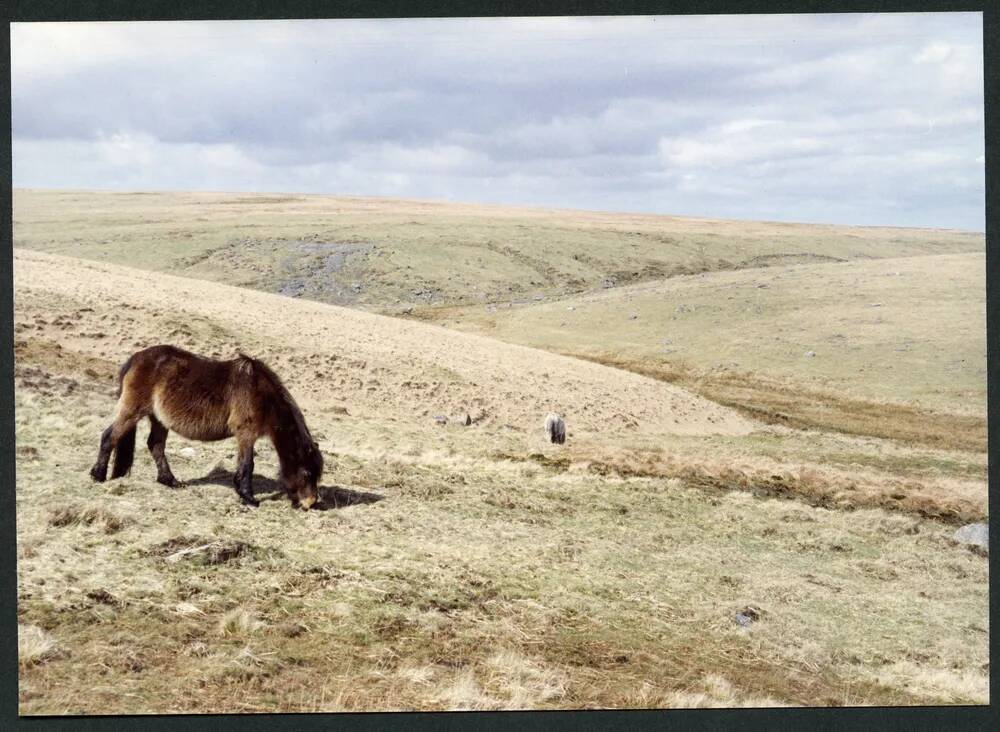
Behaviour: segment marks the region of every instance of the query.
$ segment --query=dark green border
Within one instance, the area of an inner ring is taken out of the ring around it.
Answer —
[[[500,729],[513,726],[527,730],[669,728],[688,730],[807,728],[811,731],[851,729],[918,730],[1000,729],[1000,687],[991,673],[989,707],[852,708],[848,709],[608,711],[590,712],[361,714],[313,715],[192,715],[153,717],[18,718],[17,711],[15,502],[13,398],[12,208],[10,115],[9,28],[2,29],[0,109],[7,126],[0,149],[2,193],[0,226],[5,240],[0,255],[0,498],[0,679],[0,729],[42,729],[107,730],[123,728],[153,730],[237,728],[251,732],[275,729],[317,730],[335,728],[379,730],[403,727],[410,729]],[[1000,254],[997,249],[997,181],[1000,177],[996,140],[1000,140],[1000,116],[997,109],[1000,72],[1000,10],[995,2],[812,0],[683,1],[651,0],[541,0],[534,2],[471,0],[382,0],[331,2],[312,0],[173,0],[12,0],[6,12],[9,21],[224,19],[353,17],[439,17],[529,15],[575,15],[971,11],[984,12],[986,172],[988,418],[991,424],[998,417],[1000,344],[997,337]],[[988,439],[990,475],[1000,468],[1000,430],[991,430]],[[990,591],[991,628],[997,629],[998,593]],[[992,632],[990,646],[991,659],[997,657],[999,632]],[[990,480],[989,500],[991,516],[997,504],[994,481]],[[989,558],[991,579],[998,572],[996,552]],[[991,521],[991,540],[996,547],[997,529]]]

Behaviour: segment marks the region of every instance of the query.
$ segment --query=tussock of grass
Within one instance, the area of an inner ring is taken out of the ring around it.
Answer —
[[[74,525],[83,525],[90,526],[96,524],[103,525],[104,532],[108,534],[116,533],[135,521],[131,517],[119,515],[103,506],[93,505],[75,504],[51,511],[48,521],[50,526],[59,528]]]
[[[659,703],[650,703],[651,707],[684,708],[754,708],[788,706],[769,697],[760,697],[742,694],[725,678],[716,674],[709,674],[689,689],[673,691],[656,700]]]
[[[478,682],[472,668],[461,671],[455,675],[448,685],[440,691],[438,697],[446,710],[455,711],[482,710],[493,710],[501,708],[501,701],[486,694]]]
[[[219,632],[224,636],[243,636],[257,632],[265,627],[264,623],[259,620],[250,612],[243,608],[238,608],[229,612],[222,617],[219,622]]]
[[[559,669],[547,668],[544,664],[531,660],[515,650],[508,649],[497,653],[486,661],[490,674],[490,684],[501,688],[506,698],[503,709],[530,709],[545,705],[564,697],[567,691],[568,679],[567,675]]]
[[[18,624],[18,652],[19,664],[22,669],[37,665],[56,657],[60,654],[59,644],[53,637],[37,626]]]

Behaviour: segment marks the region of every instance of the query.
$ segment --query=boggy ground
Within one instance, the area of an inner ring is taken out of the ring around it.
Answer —
[[[21,712],[25,714],[183,712],[979,703],[988,702],[988,608],[986,559],[949,539],[957,523],[986,516],[985,456],[979,451],[767,424],[651,377],[427,325],[125,268],[15,250],[15,294],[18,568]],[[233,445],[168,439],[167,452],[183,489],[158,486],[141,427],[136,467],[128,478],[95,486],[86,474],[113,408],[114,372],[131,350],[165,340],[208,355],[231,356],[239,348],[265,359],[284,377],[327,457],[323,511],[294,511],[273,483],[277,463],[269,445],[258,444],[257,511],[240,506],[230,485]],[[541,420],[550,408],[571,414],[565,449],[542,442]],[[473,415],[469,427],[435,424],[435,415]]]

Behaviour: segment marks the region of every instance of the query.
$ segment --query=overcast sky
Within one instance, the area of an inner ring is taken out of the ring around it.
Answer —
[[[281,191],[425,198],[751,219],[984,229],[984,185],[982,22],[979,13],[930,14],[415,20],[13,24],[12,29],[13,176],[15,186],[133,190]]]

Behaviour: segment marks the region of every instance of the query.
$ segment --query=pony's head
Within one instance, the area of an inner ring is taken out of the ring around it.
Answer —
[[[319,497],[317,486],[323,472],[323,457],[315,441],[310,441],[304,451],[301,462],[288,473],[284,475],[285,487],[287,493],[293,502],[308,510],[317,502]]]

